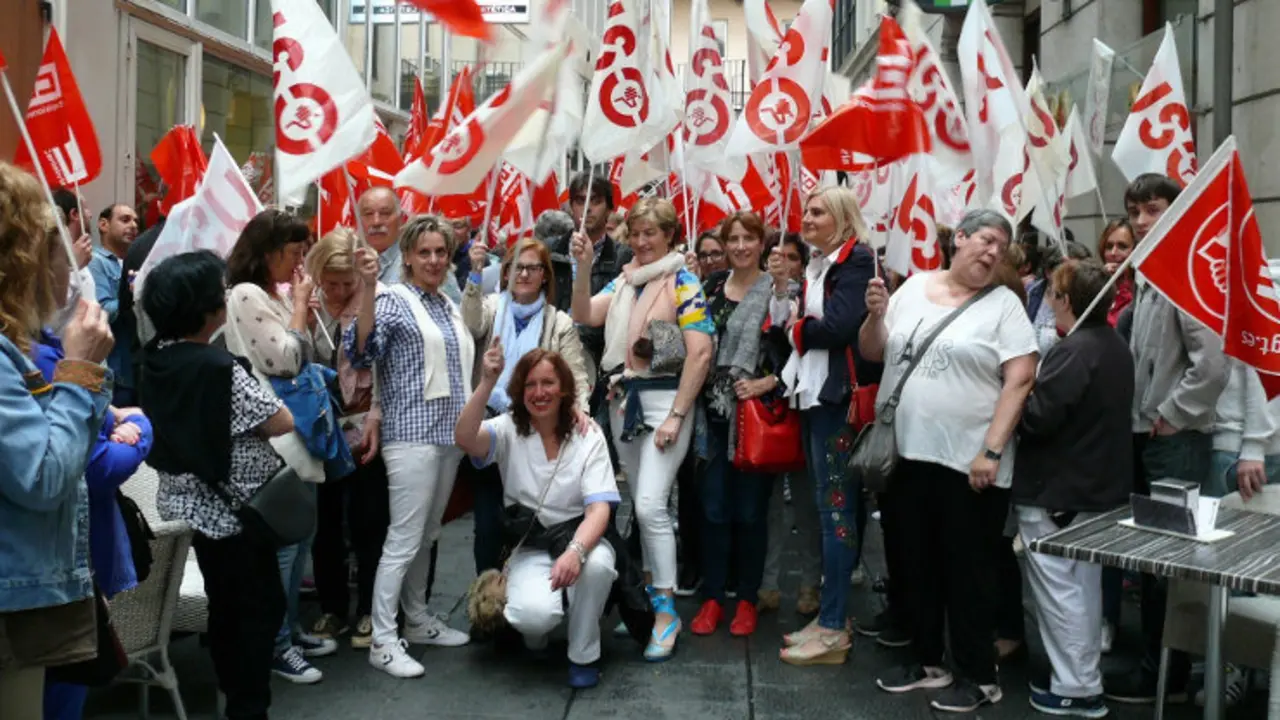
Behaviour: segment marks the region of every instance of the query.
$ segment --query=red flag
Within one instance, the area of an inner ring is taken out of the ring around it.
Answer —
[[[0,71],[7,70],[7,61],[4,56],[2,51],[0,54]]]
[[[193,126],[177,125],[165,134],[151,152],[150,158],[167,189],[159,205],[159,213],[167,217],[174,205],[194,195],[205,174],[208,162]]]
[[[1252,201],[1233,136],[1221,145],[1140,245],[1134,261],[1148,281],[1178,308],[1223,337],[1224,352],[1256,369],[1269,398],[1280,396],[1280,302],[1264,252]]]
[[[492,40],[492,30],[484,17],[483,12],[475,0],[401,0],[407,4],[412,5],[429,14],[455,34],[487,41]]]
[[[98,140],[92,121],[79,90],[61,42],[55,29],[51,29],[26,115],[26,123],[47,180],[52,187],[68,187],[89,182],[97,178],[102,170],[102,159]],[[14,163],[30,171],[35,170],[26,144],[20,144]]]
[[[876,75],[869,88],[855,93],[852,99],[815,127],[800,143],[804,165],[811,168],[854,171],[866,168],[868,162],[891,163],[915,153],[928,153],[932,148],[931,136],[922,108],[909,95],[907,85],[914,62],[910,44],[895,20],[885,15],[881,20],[880,41]]]
[[[381,121],[376,121],[376,136],[374,141],[364,153],[348,162],[345,167],[355,181],[356,198],[372,187],[391,187],[395,176],[404,166],[404,161]]]
[[[318,236],[322,237],[336,228],[341,227],[351,228],[355,226],[354,210],[346,177],[341,169],[335,169],[322,176],[319,185]]]
[[[446,103],[439,113],[428,122],[427,129],[420,144],[421,152],[411,157],[419,157],[435,146],[442,138],[474,112],[476,106],[470,66],[465,66],[454,80]]]
[[[409,127],[404,140],[404,151],[401,159],[405,161],[421,156],[427,150],[423,145],[427,137],[430,120],[427,114],[427,107],[425,95],[420,79],[415,76],[414,83],[414,95],[411,110]]]

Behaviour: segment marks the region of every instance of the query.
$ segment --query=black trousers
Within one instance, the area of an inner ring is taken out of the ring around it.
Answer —
[[[1022,642],[1025,638],[1024,610],[1022,593],[1023,587],[1021,569],[1012,546],[1012,539],[1001,534],[995,546],[997,607],[995,638]]]
[[[679,559],[682,570],[680,579],[700,579],[703,573],[701,563],[703,555],[702,542],[704,517],[700,473],[705,470],[690,448],[677,473],[679,541]]]
[[[270,681],[276,634],[286,611],[286,600],[281,582],[275,546],[265,539],[249,537],[244,532],[225,539],[214,540],[196,532],[192,542],[204,581],[208,604],[208,640],[219,688],[226,698],[226,716],[231,720],[266,718],[271,701]]]
[[[880,524],[882,529],[887,573],[886,594],[888,617],[894,628],[910,634],[910,626],[906,590],[910,559],[904,552],[903,541],[900,535],[901,516],[905,509],[900,507],[902,494],[897,492],[877,493],[877,505],[881,513]]]
[[[473,549],[476,574],[488,569],[501,569],[504,538],[503,522],[504,496],[501,476],[495,463],[483,468],[476,468],[469,457],[464,457],[461,462],[456,481],[460,483],[469,483],[473,491],[474,540]]]
[[[924,665],[942,667],[949,629],[951,656],[955,671],[961,678],[980,684],[997,683],[994,639],[998,606],[996,544],[1001,540],[1009,505],[1009,491],[990,487],[978,493],[971,489],[966,475],[937,464],[902,459],[889,489],[896,494],[895,532],[906,559],[904,592],[916,660]]]
[[[361,465],[350,475],[340,480],[323,482],[318,486],[317,507],[317,528],[312,550],[314,578],[322,612],[346,619],[350,608],[347,566],[349,537],[351,551],[355,552],[357,585],[356,618],[370,614],[374,581],[389,522],[388,483],[384,461],[379,456],[367,464]]]

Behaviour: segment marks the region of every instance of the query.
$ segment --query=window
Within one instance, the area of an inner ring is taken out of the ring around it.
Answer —
[[[248,0],[196,0],[196,18],[202,22],[238,38],[248,40]]]
[[[246,163],[252,153],[274,151],[274,121],[272,105],[273,95],[271,77],[254,73],[211,56],[205,55],[202,67],[202,142],[207,152],[212,146],[215,132],[238,163]]]
[[[145,41],[139,40],[136,46],[136,87],[135,156],[137,164],[134,205],[148,225],[154,222],[157,216],[150,212],[150,203],[157,199],[160,188],[160,179],[150,161],[151,151],[170,128],[186,121],[186,109],[184,105],[187,65],[187,56]]]
[[[270,0],[257,0],[256,5],[254,29],[254,44],[261,48],[267,49],[271,47],[274,26],[272,9]]]
[[[187,0],[154,0],[160,4],[170,7],[183,13],[187,13]]]

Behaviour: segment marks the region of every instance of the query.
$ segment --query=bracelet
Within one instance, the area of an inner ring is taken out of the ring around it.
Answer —
[[[687,417],[687,413],[679,411],[673,408],[670,412],[670,415],[682,421]]]
[[[567,549],[573,551],[578,557],[580,561],[580,564],[585,565],[587,558],[587,550],[584,544],[576,540],[572,540],[568,545]]]

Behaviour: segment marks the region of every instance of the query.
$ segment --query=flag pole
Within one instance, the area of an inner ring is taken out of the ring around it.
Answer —
[[[348,202],[353,206],[353,214],[357,225],[359,242],[359,247],[368,247],[366,236],[366,231],[362,217],[359,211],[358,199],[355,191],[355,183],[344,162],[342,170],[348,189]]]
[[[1132,252],[1117,268],[1102,289],[1098,292],[1082,314],[1077,319],[1075,323],[1067,334],[1069,335],[1075,331],[1080,326],[1084,319],[1090,315],[1096,308],[1109,289],[1111,289],[1131,266],[1139,252]]]
[[[78,270],[79,268],[67,227],[56,207],[52,192],[43,171],[42,164],[13,91],[6,71],[0,66],[0,83],[3,87],[9,105],[32,162],[36,177],[40,182],[50,207],[55,208],[54,219],[70,264],[70,285],[79,291],[81,286]]]
[[[786,185],[783,189],[784,194],[783,207],[782,206],[783,213],[780,222],[781,231],[785,235],[788,231],[789,214],[792,195],[792,189],[794,181],[794,173],[795,165],[793,161],[792,153],[789,151],[785,154],[788,168],[788,176]]]
[[[487,239],[490,232],[490,225],[492,218],[492,211],[496,190],[497,183],[501,173],[501,157],[490,170],[486,193],[486,203],[483,223],[481,229],[483,236]]]
[[[81,228],[83,234],[85,225],[86,220],[78,181],[72,182],[76,198],[77,210],[81,220]]]
[[[1094,184],[1094,191],[1099,204],[1099,211],[1105,227],[1110,222],[1106,213],[1104,200],[1101,191],[1100,184],[1095,173]]]

